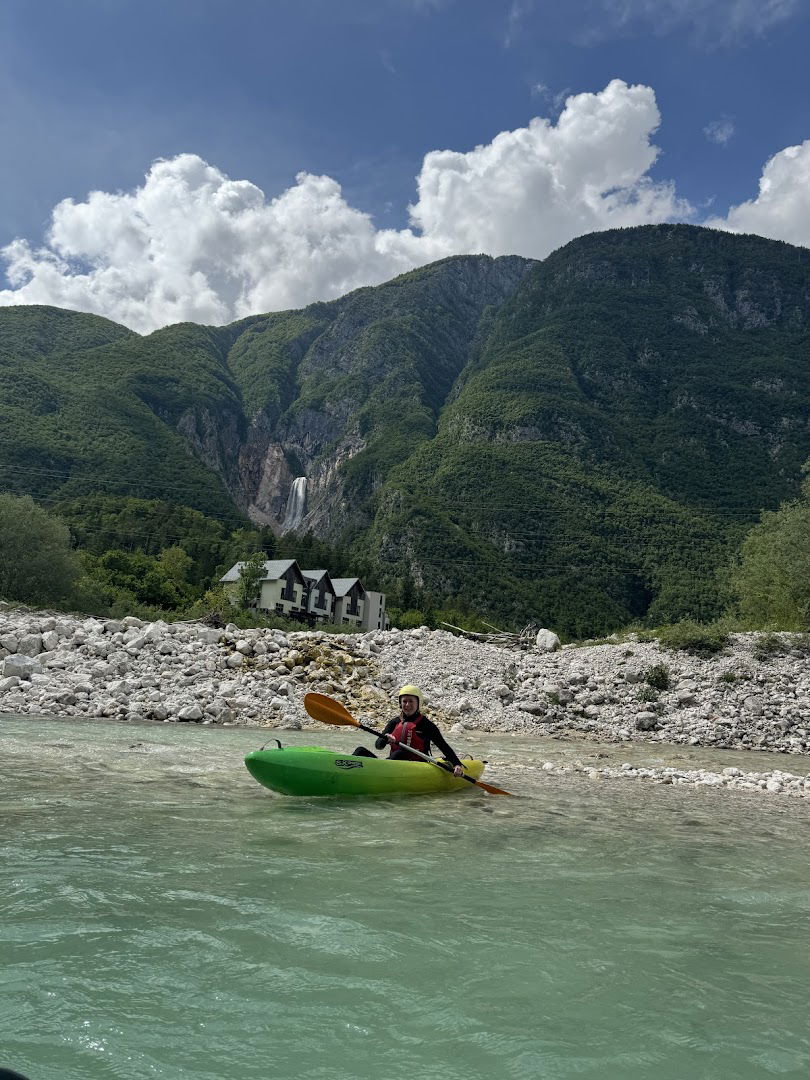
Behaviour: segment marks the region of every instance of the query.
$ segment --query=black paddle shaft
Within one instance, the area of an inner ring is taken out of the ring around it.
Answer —
[[[429,763],[434,765],[448,772],[453,773],[453,767],[449,764],[435,759],[401,742],[394,740],[397,746],[408,751]],[[388,738],[385,733],[364,724],[356,720],[353,721],[358,727],[367,732],[374,735],[378,738]],[[463,772],[461,778],[477,786],[481,786],[479,782]]]

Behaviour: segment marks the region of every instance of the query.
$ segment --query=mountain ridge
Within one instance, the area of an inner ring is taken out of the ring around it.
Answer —
[[[39,379],[40,394],[2,398],[8,436],[0,436],[0,484],[50,499],[84,494],[95,483],[115,493],[167,498],[216,514],[240,512],[279,530],[294,476],[308,476],[308,503],[303,527],[352,551],[393,593],[411,588],[512,619],[536,618],[578,631],[611,627],[633,618],[710,614],[721,603],[716,574],[755,515],[797,491],[801,465],[810,456],[808,340],[810,321],[810,255],[780,242],[673,224],[611,231],[581,237],[538,262],[515,257],[457,256],[305,309],[253,316],[222,328],[177,324],[142,337],[92,316],[61,312],[53,346],[35,350],[54,309],[18,316],[19,309],[0,309],[0,379]],[[77,436],[81,415],[98,419],[107,438]],[[76,318],[74,349],[66,331]]]

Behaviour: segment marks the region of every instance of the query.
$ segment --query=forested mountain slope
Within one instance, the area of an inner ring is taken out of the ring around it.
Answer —
[[[52,500],[94,492],[168,499],[221,517],[245,514],[280,529],[294,477],[307,476],[307,503],[301,528],[353,550],[355,562],[406,603],[414,588],[438,602],[449,599],[515,622],[538,620],[572,633],[590,633],[642,617],[662,619],[712,614],[721,602],[715,575],[759,511],[797,492],[802,463],[810,457],[808,335],[810,323],[810,252],[784,244],[686,226],[653,226],[584,236],[541,261],[470,256],[449,259],[330,303],[250,318],[222,329],[181,324],[141,337],[94,316],[36,307],[0,308],[0,487]]]

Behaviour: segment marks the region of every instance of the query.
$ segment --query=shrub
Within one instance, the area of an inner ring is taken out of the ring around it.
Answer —
[[[650,703],[658,701],[659,691],[652,686],[646,686],[640,688],[637,693],[637,700],[640,702]]]
[[[779,655],[784,655],[788,650],[789,646],[777,634],[768,634],[758,637],[753,650],[755,659],[759,661],[766,662]]]
[[[658,664],[650,667],[644,674],[644,678],[649,687],[659,691],[667,690],[670,686],[670,672],[668,667],[664,664]]]
[[[728,643],[728,633],[717,624],[701,625],[689,620],[684,620],[670,626],[661,628],[658,632],[658,638],[661,646],[674,651],[684,651],[705,658],[713,656],[721,652]]]

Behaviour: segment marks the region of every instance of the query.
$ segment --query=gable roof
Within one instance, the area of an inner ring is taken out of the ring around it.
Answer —
[[[354,586],[358,585],[362,594],[365,595],[365,590],[359,578],[353,577],[351,578],[339,578],[333,579],[332,583],[337,597],[344,596],[349,593]]]
[[[278,580],[288,571],[290,567],[294,566],[299,577],[301,577],[301,572],[293,558],[286,560],[271,560],[265,561],[265,568],[262,580]],[[239,561],[230,568],[220,580],[221,583],[237,582],[240,577],[241,568],[245,565],[245,561]]]
[[[301,572],[304,578],[313,583],[318,585],[325,577],[327,580],[327,585],[334,593],[334,588],[333,583],[328,571],[324,569],[315,569],[311,570],[303,569]]]

